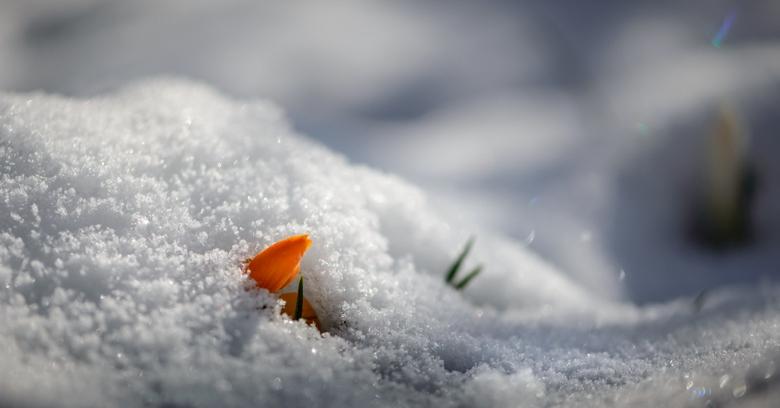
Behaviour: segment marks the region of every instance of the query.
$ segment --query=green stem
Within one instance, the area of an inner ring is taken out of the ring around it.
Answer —
[[[293,320],[298,320],[302,317],[303,305],[303,299],[304,301],[303,292],[303,277],[301,277],[299,281],[297,292],[296,306],[293,318]]]

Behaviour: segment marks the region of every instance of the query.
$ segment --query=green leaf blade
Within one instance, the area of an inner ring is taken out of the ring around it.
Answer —
[[[470,237],[463,250],[459,255],[451,266],[446,275],[445,279],[446,283],[451,284],[455,278],[463,263],[466,257],[470,251],[474,243],[475,239],[474,237]]]
[[[459,290],[463,290],[470,282],[472,280],[478,275],[480,274],[484,266],[480,265],[475,268],[465,277],[460,282],[455,285],[455,289]]]
[[[293,320],[298,320],[302,317],[303,305],[303,299],[304,301],[303,292],[303,277],[300,277],[297,292],[296,306],[293,318]]]

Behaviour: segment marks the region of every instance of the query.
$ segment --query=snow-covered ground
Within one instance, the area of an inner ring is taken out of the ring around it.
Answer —
[[[744,397],[747,369],[761,366],[763,385],[776,379],[766,360],[774,358],[780,333],[780,289],[772,285],[713,293],[697,314],[690,298],[646,309],[603,300],[579,286],[517,243],[483,230],[471,262],[483,262],[487,270],[462,294],[444,285],[442,275],[471,230],[469,226],[443,218],[419,190],[394,177],[345,162],[344,158],[291,131],[279,110],[268,102],[234,102],[203,86],[177,81],[138,84],[117,94],[85,100],[30,94],[6,94],[0,102],[2,164],[0,252],[1,343],[0,404],[42,406],[213,405],[312,406],[495,406],[626,403],[655,406],[764,396],[755,384]],[[268,292],[248,291],[240,261],[286,235],[309,232],[315,244],[301,265],[308,296],[329,333],[322,338],[315,329],[279,316]]]
[[[0,3],[0,90],[14,92],[2,96],[1,279],[5,282],[0,330],[0,405],[216,405],[457,405],[694,405],[750,401],[761,406],[777,406],[772,362],[777,353],[780,174],[776,130],[780,125],[780,8],[775,1],[599,1],[580,4],[552,0],[422,2],[197,0],[7,0]],[[737,118],[758,183],[750,212],[753,238],[744,245],[714,250],[691,238],[690,230],[718,112],[724,107]],[[325,338],[258,307],[274,302],[270,296],[244,292],[239,261],[275,240],[307,230],[316,242],[303,264],[310,296],[332,334]],[[470,235],[478,236],[472,262],[485,262],[486,270],[462,296],[441,284],[443,272]],[[696,295],[706,290],[703,311],[693,313]],[[405,181],[353,163],[401,175]],[[164,75],[196,80],[149,80]]]

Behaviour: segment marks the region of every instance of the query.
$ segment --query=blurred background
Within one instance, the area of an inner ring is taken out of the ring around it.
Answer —
[[[284,107],[294,128],[358,162],[401,175],[428,191],[430,199],[465,221],[512,236],[598,295],[643,303],[660,301],[728,285],[755,284],[777,276],[780,265],[780,163],[774,158],[780,147],[780,2],[774,0],[598,1],[580,2],[553,0],[498,1],[375,1],[139,0],[0,0],[0,89],[7,91],[40,91],[83,97],[110,91],[130,81],[149,77],[180,76],[205,82],[227,94],[245,99],[270,99]]]

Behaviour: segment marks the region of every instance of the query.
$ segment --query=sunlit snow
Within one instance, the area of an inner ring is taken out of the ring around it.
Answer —
[[[0,327],[0,405],[57,406],[418,406],[683,405],[703,406],[706,400],[767,402],[766,385],[775,382],[774,361],[780,340],[780,289],[770,284],[711,292],[698,306],[691,297],[645,308],[604,300],[532,254],[523,244],[447,216],[418,189],[396,177],[354,164],[288,127],[283,113],[270,102],[230,99],[204,85],[176,80],[137,83],[108,95],[83,100],[40,94],[4,94],[0,99]],[[253,289],[242,272],[241,261],[281,237],[307,232],[315,243],[301,264],[308,298],[317,310],[327,334],[281,316],[275,296]],[[471,233],[479,238],[470,262],[485,264],[485,271],[462,293],[445,286],[442,275]]]

